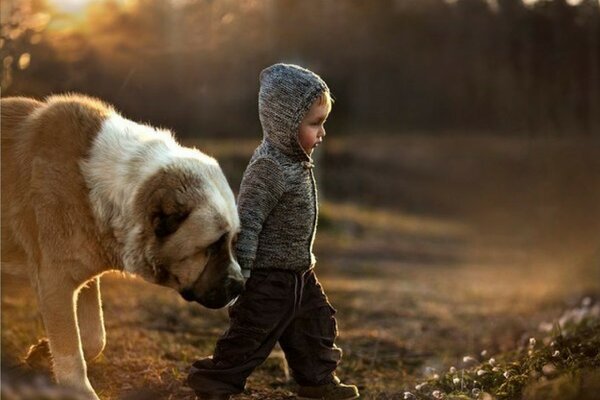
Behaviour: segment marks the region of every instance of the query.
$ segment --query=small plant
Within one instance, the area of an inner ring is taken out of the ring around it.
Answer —
[[[566,312],[557,321],[550,332],[546,331],[546,336],[538,338],[532,336],[525,346],[515,351],[480,361],[471,355],[463,357],[464,367],[461,371],[452,366],[448,372],[437,378],[430,379],[415,386],[415,391],[404,393],[404,399],[438,399],[459,400],[466,399],[489,400],[495,399],[504,400],[520,398],[526,387],[541,381],[548,381],[563,376],[576,373],[581,370],[600,368],[600,303],[593,305],[590,299],[585,298],[581,307]],[[487,351],[483,351],[480,356],[487,357]]]

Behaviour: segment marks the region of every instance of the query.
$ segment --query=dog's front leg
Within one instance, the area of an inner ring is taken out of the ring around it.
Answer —
[[[44,276],[44,268],[40,268],[40,277],[37,287],[40,309],[48,337],[53,361],[53,370],[57,381],[61,384],[71,386],[81,391],[91,400],[99,400],[88,380],[86,366],[84,359],[77,322],[75,306],[76,296],[76,285],[67,278],[61,279],[56,276],[57,272],[61,270],[59,266],[54,268],[46,268],[45,272],[53,271],[54,276]]]
[[[105,347],[106,339],[101,302],[100,289],[100,278],[98,277],[91,281],[84,287],[80,291],[78,296],[77,307],[78,323],[83,350],[86,361],[92,361],[100,355]]]

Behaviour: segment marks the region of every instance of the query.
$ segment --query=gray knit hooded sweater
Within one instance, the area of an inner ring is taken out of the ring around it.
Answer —
[[[259,114],[263,132],[263,140],[255,151],[243,176],[238,199],[238,207],[241,223],[241,229],[236,247],[238,260],[245,277],[250,276],[250,269],[283,269],[301,272],[314,267],[315,259],[312,250],[318,218],[317,189],[312,169],[313,161],[300,145],[298,135],[300,123],[316,99],[329,89],[319,76],[308,70],[295,65],[276,64],[263,70],[260,75]]]

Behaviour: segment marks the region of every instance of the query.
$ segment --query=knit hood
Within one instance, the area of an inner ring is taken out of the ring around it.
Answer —
[[[285,154],[300,161],[311,161],[310,157],[301,146],[298,139],[299,125],[311,106],[314,100],[329,90],[326,84],[319,76],[312,72],[296,65],[279,63],[271,66],[263,70],[260,75],[259,108],[259,115],[263,131],[264,139]]]

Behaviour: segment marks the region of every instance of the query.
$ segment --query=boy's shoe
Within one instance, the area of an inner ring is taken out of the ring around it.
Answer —
[[[297,400],[313,400],[317,399],[322,400],[347,400],[356,399],[360,397],[357,387],[354,385],[345,385],[340,382],[339,378],[335,377],[333,382],[324,385],[314,386],[301,386],[298,391],[297,396]]]
[[[229,400],[232,396],[228,394],[204,394],[196,392],[196,400]]]

